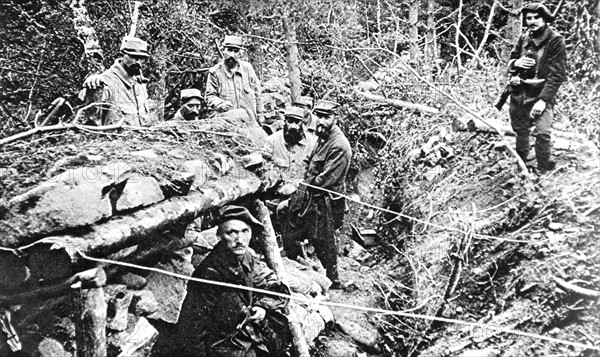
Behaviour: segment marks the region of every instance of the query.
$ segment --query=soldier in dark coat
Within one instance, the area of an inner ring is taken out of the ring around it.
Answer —
[[[188,286],[188,292],[182,308],[179,324],[183,344],[181,353],[192,356],[229,357],[283,356],[287,347],[287,342],[291,342],[287,320],[278,312],[288,306],[289,299],[281,297],[260,294],[233,288],[190,282]],[[261,262],[248,248],[253,230],[262,229],[262,224],[251,215],[246,208],[237,206],[226,206],[220,210],[217,234],[221,240],[193,273],[192,277],[226,283],[268,290],[289,295],[289,290],[266,265]]]
[[[566,50],[564,38],[549,26],[554,21],[554,17],[545,6],[540,3],[531,3],[522,7],[523,23],[528,29],[519,38],[510,55],[508,66],[511,77],[510,83],[513,89],[511,94],[510,107],[511,124],[516,134],[516,151],[522,159],[526,161],[530,148],[529,136],[531,127],[536,126],[533,134],[536,138],[535,148],[538,170],[542,172],[554,169],[555,163],[550,160],[551,154],[551,129],[556,101],[556,95],[560,86],[566,79]]]
[[[332,281],[332,288],[340,288],[341,284],[338,273],[337,258],[337,248],[335,231],[342,226],[345,207],[345,198],[317,188],[321,188],[343,194],[345,190],[345,181],[348,171],[352,154],[350,145],[346,137],[336,123],[335,110],[338,104],[328,101],[321,101],[315,105],[313,112],[317,117],[316,133],[319,138],[315,148],[306,160],[307,166],[304,182],[310,186],[300,185],[299,190],[290,198],[289,226],[284,234],[286,252],[292,259],[299,254],[297,244],[293,245],[295,240],[301,240],[307,237],[314,247],[317,256],[326,270],[327,277]]]

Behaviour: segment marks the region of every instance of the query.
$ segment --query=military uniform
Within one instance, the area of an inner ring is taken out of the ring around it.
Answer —
[[[289,227],[285,233],[288,243],[307,237],[314,247],[317,256],[327,271],[327,276],[335,283],[339,283],[337,263],[337,248],[335,230],[342,226],[345,207],[345,199],[317,189],[300,185],[299,192],[290,199]],[[352,154],[349,142],[339,127],[335,124],[326,139],[320,138],[314,150],[306,160],[308,166],[304,182],[308,184],[335,192],[344,193],[345,189],[345,181],[348,171]],[[297,243],[292,246],[288,245],[285,252],[293,259],[300,253]]]
[[[511,95],[509,112],[511,119],[511,125],[516,134],[516,151],[525,162],[530,149],[529,135],[531,127],[536,126],[533,134],[536,138],[535,147],[538,169],[545,170],[550,169],[551,143],[551,129],[553,118],[553,108],[556,102],[556,95],[560,86],[566,79],[566,50],[564,38],[554,30],[547,23],[542,31],[534,37],[529,31],[520,36],[510,55],[509,70],[510,75],[517,75],[525,81],[520,86],[514,86]],[[543,5],[534,3],[523,8],[522,12],[539,12],[548,21],[553,20],[547,9]],[[535,59],[535,67],[529,70],[514,67],[514,62],[524,56]],[[538,116],[534,118],[529,117],[533,107],[538,100],[546,101],[546,109]],[[544,81],[526,81],[532,79],[538,79]]]
[[[260,83],[251,64],[239,59],[237,68],[232,72],[228,70],[223,61],[212,67],[209,71],[206,87],[206,94],[205,98],[207,103],[210,107],[216,107],[221,103],[225,101],[230,101],[233,105],[232,109],[244,108],[252,119],[257,120],[258,114],[263,112],[262,102],[260,95],[261,92]]]
[[[270,355],[283,355],[282,351],[287,347],[283,341],[289,341],[289,335],[279,339],[272,331],[277,331],[283,335],[289,333],[285,318],[277,312],[287,306],[289,299],[263,295],[243,290],[191,282],[188,285],[188,292],[182,308],[179,325],[186,328],[180,332],[183,346],[181,352],[195,355],[243,357]],[[280,281],[273,272],[248,251],[240,258],[228,250],[225,243],[220,241],[194,272],[192,277],[269,290],[289,295],[289,289]],[[267,311],[267,316],[264,321],[256,322],[247,320],[251,313],[248,309],[254,306],[261,307]]]

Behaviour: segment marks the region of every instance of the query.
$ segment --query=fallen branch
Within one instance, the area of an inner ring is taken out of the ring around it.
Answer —
[[[571,283],[557,277],[553,277],[553,281],[554,280],[558,287],[566,291],[570,292],[589,298],[596,299],[600,296],[600,292],[594,290],[583,288]]]
[[[358,95],[366,99],[379,102],[382,102],[400,109],[405,109],[414,110],[434,115],[441,112],[436,108],[435,108],[420,104],[416,104],[400,100],[386,98],[381,96],[356,90],[355,91]]]

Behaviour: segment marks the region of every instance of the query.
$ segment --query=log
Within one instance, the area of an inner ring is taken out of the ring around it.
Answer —
[[[261,188],[261,182],[256,176],[245,170],[239,168],[234,175],[229,175],[207,187],[202,188],[186,196],[178,196],[143,209],[137,211],[128,216],[116,217],[104,223],[93,226],[90,231],[79,236],[67,235],[48,237],[40,240],[35,243],[49,243],[65,248],[75,262],[80,261],[77,250],[89,255],[106,256],[131,246],[148,242],[147,237],[154,237],[174,226],[184,226],[198,216],[256,192]]]
[[[78,357],[107,357],[106,332],[106,324],[107,306],[104,297],[103,289],[101,286],[105,284],[106,278],[102,269],[96,269],[99,275],[102,279],[96,280],[94,286],[88,288],[80,282],[74,284],[72,294],[74,310],[74,320],[76,335],[76,349]]]
[[[266,207],[265,203],[257,199],[253,201],[252,206],[254,216],[263,224],[264,230],[258,234],[257,238],[263,249],[267,265],[275,272],[279,279],[285,280],[285,270],[277,241],[276,236],[267,207]]]
[[[107,279],[103,271],[101,273],[97,268],[79,273],[59,283],[48,286],[34,288],[29,290],[14,294],[0,294],[0,306],[21,304],[33,300],[45,300],[54,297],[63,295],[69,292],[73,284],[80,284],[83,286],[98,285]]]
[[[402,109],[407,109],[417,111],[428,114],[435,115],[440,113],[439,109],[424,105],[420,104],[416,104],[400,100],[386,98],[382,96],[360,91],[355,89],[355,92],[360,96],[366,99],[373,101],[385,103],[394,107]]]

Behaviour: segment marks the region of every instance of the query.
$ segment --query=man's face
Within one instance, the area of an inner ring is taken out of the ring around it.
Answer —
[[[335,122],[335,118],[334,118],[333,114],[316,113],[317,119],[318,117],[316,128],[316,134],[321,138],[327,138]]]
[[[122,58],[121,63],[126,72],[131,76],[137,75],[141,74],[142,65],[146,63],[147,57],[143,56],[132,55],[124,53]]]
[[[285,141],[291,144],[295,144],[299,142],[302,138],[303,134],[303,128],[302,119],[290,116],[286,116],[285,118],[283,130],[284,130],[284,137]]]
[[[196,98],[192,98],[184,104],[182,105],[181,109],[181,113],[185,120],[197,120],[199,116],[199,114],[201,107],[201,102],[200,100]]]
[[[228,68],[232,68],[236,66],[239,60],[239,58],[241,54],[241,49],[240,49],[236,47],[225,47],[223,51],[224,59],[225,63]]]
[[[252,235],[251,227],[246,223],[244,221],[232,219],[223,223],[219,226],[218,233],[222,241],[226,244],[228,249],[234,254],[240,256],[246,252]]]
[[[525,15],[526,25],[529,30],[535,33],[543,29],[546,24],[545,20],[539,13],[535,12],[527,12],[523,15]]]

